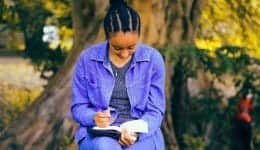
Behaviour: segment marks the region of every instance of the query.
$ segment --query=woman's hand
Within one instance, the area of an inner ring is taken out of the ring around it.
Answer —
[[[111,122],[111,118],[110,111],[111,110],[107,109],[101,112],[96,112],[94,117],[94,121],[97,126],[100,127],[105,127],[109,126]]]
[[[138,135],[138,134],[134,132],[130,132],[126,129],[122,129],[121,136],[119,140],[119,144],[123,146],[129,146],[135,143],[137,139]]]

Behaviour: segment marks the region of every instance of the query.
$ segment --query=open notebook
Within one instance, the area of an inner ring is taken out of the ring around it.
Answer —
[[[119,139],[122,129],[124,128],[131,132],[142,133],[148,133],[148,124],[144,120],[138,119],[140,120],[133,120],[125,122],[119,126],[110,126],[103,128],[102,128],[95,126],[91,128],[88,128],[88,132],[95,136],[109,136],[114,138]]]

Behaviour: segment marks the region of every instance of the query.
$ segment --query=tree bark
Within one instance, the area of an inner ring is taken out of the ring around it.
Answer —
[[[73,9],[72,13],[74,33],[74,44],[70,54],[63,65],[55,76],[50,82],[43,94],[32,104],[30,108],[26,111],[6,129],[0,133],[0,149],[16,148],[27,149],[61,149],[65,146],[71,144],[73,139],[73,135],[75,131],[76,125],[71,119],[70,110],[70,98],[71,78],[74,64],[79,54],[83,48],[102,40],[104,37],[102,26],[102,22],[108,1],[98,0],[73,0],[72,5]],[[142,41],[149,44],[157,47],[162,46],[167,43],[172,43],[177,46],[182,43],[189,43],[193,42],[202,4],[199,0],[167,0],[163,1],[159,0],[129,0],[130,4],[140,13],[142,22]],[[173,67],[169,58],[165,57],[167,76],[166,90],[167,108],[165,119],[162,126],[165,138],[166,145],[168,150],[179,149],[178,146],[173,126],[172,109],[172,77],[174,73]],[[184,99],[177,99],[180,102]],[[75,150],[75,147],[70,148]]]

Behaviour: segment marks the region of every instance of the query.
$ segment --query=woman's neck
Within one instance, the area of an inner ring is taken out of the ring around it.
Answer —
[[[122,59],[117,56],[114,56],[110,54],[109,56],[109,60],[117,67],[120,68],[127,64],[130,60],[131,60],[132,56],[126,59]]]

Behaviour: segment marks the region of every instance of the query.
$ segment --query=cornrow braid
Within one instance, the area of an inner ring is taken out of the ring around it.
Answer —
[[[124,0],[110,0],[110,6],[108,11],[104,19],[104,27],[106,38],[108,39],[110,35],[110,33],[122,31],[125,32],[132,32],[134,31],[140,34],[141,27],[141,23],[139,14],[132,8],[127,5]]]

